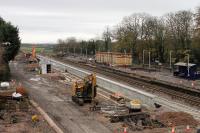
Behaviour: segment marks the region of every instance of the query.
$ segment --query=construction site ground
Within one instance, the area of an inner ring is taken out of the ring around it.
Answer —
[[[9,108],[11,109],[4,111],[6,110],[1,110],[0,113],[0,133],[55,133],[53,129],[51,128],[43,117],[38,111],[37,109],[30,104],[28,99],[24,99],[24,101],[20,101],[10,100],[9,102],[10,106]],[[15,107],[23,106],[21,105],[25,103],[21,103],[23,102],[27,102],[25,106],[23,105],[24,106],[23,109],[19,109],[15,110]],[[7,103],[3,102],[5,103],[0,103],[1,107]],[[34,122],[32,118],[34,116],[36,117],[35,121]]]
[[[112,127],[114,126],[109,125],[109,122],[107,122],[107,126],[102,118],[103,123],[102,121],[101,123],[100,115],[94,113],[90,113],[88,109],[85,105],[82,109],[82,107],[80,107],[71,101],[70,90],[70,85],[62,84],[55,80],[46,78],[43,78],[32,73],[26,72],[25,72],[23,68],[23,64],[18,63],[16,62],[12,62],[14,63],[10,64],[11,68],[11,72],[14,79],[16,79],[20,82],[26,87],[31,98],[35,100],[45,111],[54,121],[65,133],[103,133],[101,132],[107,133],[111,133],[112,131]],[[118,125],[116,125],[116,128],[121,127]]]
[[[12,75],[12,78],[15,79],[23,84],[27,90],[29,94],[31,99],[34,99],[64,132],[69,133],[105,133],[122,132],[124,123],[118,122],[120,123],[110,123],[109,119],[105,117],[105,114],[98,112],[93,112],[89,110],[90,104],[85,104],[87,105],[81,107],[71,101],[71,94],[70,96],[71,88],[70,90],[71,84],[71,78],[75,80],[79,78],[71,76],[69,73],[65,73],[69,78],[66,80],[61,82],[59,79],[47,74],[48,75],[39,75],[34,72],[28,72],[24,70],[24,63],[15,61],[10,64],[11,71]],[[139,131],[133,131],[128,129],[128,132],[141,133],[168,133],[171,129],[171,127],[167,127],[165,128],[161,128],[147,129]],[[98,95],[97,98],[100,104],[107,104],[114,105],[114,103],[106,98],[106,95]],[[159,110],[154,110],[154,116],[163,113],[161,112],[169,111],[162,108]],[[181,125],[176,129],[181,133],[185,132],[185,125]],[[196,127],[190,130],[195,133],[196,131]]]

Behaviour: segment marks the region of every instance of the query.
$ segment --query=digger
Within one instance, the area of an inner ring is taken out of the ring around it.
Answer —
[[[79,105],[82,106],[85,104],[83,103],[92,103],[94,100],[96,96],[97,91],[96,87],[97,89],[96,80],[96,74],[90,74],[92,75],[88,75],[81,81],[77,81],[73,82],[71,91],[72,95],[72,101],[73,101]]]
[[[34,46],[32,49],[32,55],[30,55],[30,56],[27,60],[27,65],[25,66],[25,70],[30,71],[34,71],[39,70],[40,67],[39,66],[38,59],[36,57],[36,51]]]

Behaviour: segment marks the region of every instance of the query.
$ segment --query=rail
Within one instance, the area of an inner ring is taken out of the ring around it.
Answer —
[[[200,111],[197,109],[175,102],[171,100],[166,99],[152,94],[141,90],[135,87],[130,86],[125,84],[114,81],[97,74],[97,85],[103,88],[113,92],[120,92],[130,99],[137,98],[139,99],[148,106],[151,107],[153,107],[154,103],[157,103],[162,105],[166,107],[175,111],[181,111],[189,113],[195,117],[196,119],[200,119]],[[56,69],[65,71],[66,70],[70,73],[82,78],[91,73],[92,73],[92,71],[86,70],[63,63],[62,62],[39,55],[37,55],[40,60],[45,63],[51,63]],[[187,101],[187,99],[193,102],[196,102],[190,97],[186,96],[184,97]],[[177,96],[177,97],[181,94],[177,94],[174,90],[174,92],[168,92],[171,94],[176,94],[173,96]],[[155,88],[154,91],[164,91],[157,88]],[[200,101],[196,101],[197,103]]]

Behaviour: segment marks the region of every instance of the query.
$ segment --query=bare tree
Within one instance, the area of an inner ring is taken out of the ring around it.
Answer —
[[[164,63],[165,61],[165,55],[164,57],[165,52],[165,48],[166,42],[165,44],[166,38],[166,29],[167,27],[165,25],[165,20],[164,22],[163,18],[156,18],[155,20],[154,35],[154,42],[156,51],[154,51],[158,54],[155,56],[157,56],[160,62]]]
[[[200,34],[200,7],[197,7],[197,9],[194,16],[195,18],[195,33],[194,33],[197,38]]]
[[[144,35],[144,39],[146,43],[146,49],[147,47],[149,51],[152,51],[153,47],[154,35],[155,30],[157,21],[155,17],[151,16],[149,16],[145,18],[143,31]]]
[[[194,56],[194,62],[198,64],[200,63],[200,7],[197,7],[197,9],[195,15],[195,27],[193,39],[192,48],[192,53]]]
[[[111,41],[112,37],[112,33],[109,27],[106,27],[106,29],[103,33],[103,38],[105,42],[105,51],[112,51],[112,46]]]
[[[117,40],[121,43],[123,43],[131,48],[133,60],[131,61],[134,61],[137,54],[136,52],[136,48],[139,40],[143,39],[144,37],[144,25],[146,17],[150,15],[143,13],[135,13],[130,16],[126,17],[124,17],[120,25],[116,26],[118,27],[116,31],[116,36]]]
[[[193,28],[193,14],[189,11],[178,11],[180,12],[172,13],[171,13],[166,16],[167,27],[168,27],[167,31],[172,44],[173,44],[175,53],[183,53],[183,51],[179,52],[180,50],[184,50],[184,51],[189,49],[190,47],[192,35]]]
[[[66,45],[64,40],[60,39],[58,39],[57,42],[57,44],[54,49],[55,51],[56,52],[57,52],[63,55],[65,51],[64,52],[65,46]]]

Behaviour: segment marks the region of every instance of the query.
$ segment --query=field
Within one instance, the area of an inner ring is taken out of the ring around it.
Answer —
[[[21,50],[25,52],[31,52],[33,47],[35,47],[36,53],[44,53],[44,52],[48,54],[49,52],[49,54],[53,52],[53,49],[54,45],[50,44],[42,44],[36,45],[26,44],[22,44],[21,46]]]

